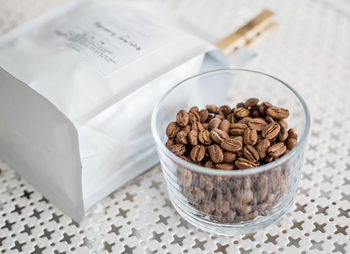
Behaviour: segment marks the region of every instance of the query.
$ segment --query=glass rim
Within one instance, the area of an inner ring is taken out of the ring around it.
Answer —
[[[157,147],[169,157],[177,163],[185,168],[199,173],[211,175],[230,176],[239,176],[255,174],[272,169],[282,164],[286,161],[293,157],[296,152],[303,146],[307,139],[310,129],[311,119],[309,110],[304,100],[294,88],[281,80],[271,75],[258,71],[239,68],[226,68],[224,69],[219,69],[203,72],[189,77],[176,84],[167,90],[158,101],[152,112],[151,123],[151,131]],[[197,165],[186,161],[177,156],[170,151],[161,140],[156,128],[157,124],[156,121],[161,104],[168,96],[171,92],[181,85],[192,79],[225,72],[247,72],[265,76],[273,79],[279,82],[286,87],[297,97],[303,108],[305,116],[305,124],[303,134],[295,147],[289,152],[278,159],[266,164],[253,168],[238,170],[232,170],[228,171],[224,170],[218,170]]]

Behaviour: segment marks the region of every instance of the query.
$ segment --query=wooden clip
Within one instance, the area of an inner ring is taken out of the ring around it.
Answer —
[[[222,50],[225,55],[229,55],[233,53],[237,49],[244,46],[252,46],[261,40],[268,34],[277,27],[277,23],[273,22],[273,18],[275,14],[269,10],[263,10],[260,14],[243,26],[233,33],[229,35],[214,45]]]

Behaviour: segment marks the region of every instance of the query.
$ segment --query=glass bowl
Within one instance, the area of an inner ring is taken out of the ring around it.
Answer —
[[[207,72],[191,77],[177,84],[164,94],[154,109],[151,122],[152,131],[171,202],[180,215],[191,224],[203,230],[225,235],[245,234],[258,231],[270,225],[280,219],[293,204],[298,186],[306,143],[310,128],[310,116],[309,111],[303,99],[292,87],[280,80],[270,75],[255,71],[240,69],[223,69]],[[220,170],[207,168],[187,162],[173,154],[165,145],[167,139],[166,132],[167,125],[176,119],[176,115],[179,110],[184,109],[188,111],[190,107],[196,105],[201,109],[210,104],[222,105],[227,104],[234,108],[237,103],[244,101],[251,97],[259,98],[260,102],[267,101],[277,106],[289,109],[290,114],[287,120],[289,128],[294,128],[298,136],[298,144],[289,152],[278,159],[264,165],[255,168],[240,170]]]

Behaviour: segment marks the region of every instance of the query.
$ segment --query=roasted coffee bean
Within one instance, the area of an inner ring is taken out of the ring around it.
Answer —
[[[226,118],[222,115],[217,114],[216,116],[215,114],[215,118],[222,120],[223,120]]]
[[[236,117],[241,118],[243,118],[249,116],[250,112],[248,109],[241,107],[240,108],[236,108],[234,111]]]
[[[199,142],[204,145],[208,145],[212,143],[212,140],[210,136],[210,132],[207,130],[203,130],[199,132],[198,137]]]
[[[212,119],[211,119],[208,124],[209,130],[216,128],[218,128],[221,122],[221,119],[220,119],[216,117]]]
[[[272,162],[274,159],[274,158],[268,155],[264,158],[264,160],[267,164],[268,163]]]
[[[251,112],[251,116],[254,118],[260,117],[260,114],[258,110],[252,110]]]
[[[182,144],[187,145],[188,143],[187,133],[183,131],[182,131],[178,132],[178,133],[175,139],[175,140],[177,144]]]
[[[221,120],[225,119],[226,116],[225,115],[221,110],[221,108],[218,113],[217,112],[216,117],[220,117]]]
[[[257,131],[262,131],[262,130],[266,125],[267,127],[267,124],[265,120],[261,118],[255,118],[251,119],[248,123],[249,128],[251,129],[255,129]]]
[[[209,114],[208,117],[207,122],[210,122],[211,119],[215,118],[215,115],[211,114]]]
[[[236,107],[237,108],[243,107],[244,109],[245,105],[243,102],[241,102],[237,104]]]
[[[189,111],[190,112],[198,112],[199,110],[198,106],[194,106],[190,108]]]
[[[279,120],[283,119],[288,118],[289,114],[289,111],[286,109],[278,107],[272,106],[273,107],[269,107],[266,111],[267,115],[271,116],[274,119]]]
[[[250,161],[256,163],[259,161],[259,154],[255,148],[249,145],[248,145],[246,146],[245,146],[243,150],[244,154],[245,157]]]
[[[214,168],[214,164],[215,165],[213,161],[210,160],[205,163],[205,167],[210,168]]]
[[[294,129],[293,130],[292,128],[288,130],[288,138],[293,138],[297,140],[297,135]]]
[[[286,145],[289,150],[291,150],[296,146],[297,142],[298,141],[294,138],[288,138],[286,141]]]
[[[186,132],[188,134],[191,130],[191,126],[189,125],[188,125],[181,127],[180,130]]]
[[[245,117],[241,119],[237,122],[240,123],[248,125],[249,121],[253,118],[249,117]]]
[[[177,134],[180,130],[180,129],[179,125],[175,122],[172,122],[167,126],[166,133],[169,138],[175,138]]]
[[[221,163],[223,164],[216,164],[215,167],[216,169],[227,170],[233,170],[234,168],[233,164],[227,164]]]
[[[248,127],[246,124],[238,123],[233,123],[235,124],[231,124],[230,129],[231,127],[230,132],[231,135],[239,136],[243,136],[244,134],[245,129],[249,128]]]
[[[224,105],[220,107],[220,111],[223,112],[224,115],[226,116],[231,113],[232,110],[230,106],[226,105]]]
[[[178,172],[178,176],[179,180],[181,186],[186,187],[192,186],[191,185],[193,176],[190,170],[184,168],[180,168]]]
[[[257,98],[251,98],[247,99],[245,103],[245,107],[247,108],[257,105],[257,104],[259,101],[259,99]]]
[[[274,158],[275,159],[279,158],[286,150],[287,147],[285,146],[283,142],[279,142],[279,143],[274,144],[268,148],[267,153],[268,151],[269,156]]]
[[[242,143],[236,139],[228,137],[223,140],[222,139],[221,146],[222,148],[227,151],[232,152],[237,152],[241,150],[242,148]]]
[[[194,146],[198,145],[198,138],[199,132],[196,130],[191,130],[188,134],[188,141],[190,145]]]
[[[257,131],[255,129],[251,129],[247,128],[246,130],[245,128],[244,137],[244,142],[247,146],[248,145],[254,146],[257,142]]]
[[[201,122],[197,121],[198,122],[194,122],[191,126],[191,129],[194,130],[200,131],[204,130],[204,128]]]
[[[230,126],[230,122],[227,120],[225,119],[221,121],[219,127],[219,129],[227,133],[229,133]]]
[[[267,115],[265,119],[268,124],[275,122],[272,117],[268,116]]]
[[[231,124],[235,123],[235,117],[234,113],[231,113],[226,116],[226,120],[228,120]]]
[[[211,177],[207,175],[200,175],[199,180],[199,184],[198,184],[200,188],[204,189],[205,191],[209,191],[214,189],[214,187],[215,187],[213,182],[212,177]]]
[[[214,105],[207,105],[206,108],[210,113],[214,113],[215,114],[219,113],[220,109],[218,106]]]
[[[171,146],[175,144],[174,140],[173,140],[169,138],[166,143],[166,146],[169,150]]]
[[[179,126],[186,126],[189,122],[189,117],[188,113],[184,110],[180,110],[177,114],[176,121]]]
[[[211,160],[215,163],[221,163],[223,160],[223,152],[222,150],[218,145],[214,144],[215,145],[210,145],[208,148],[209,153]]]
[[[222,162],[226,164],[229,163],[229,164],[234,162],[235,161],[237,157],[235,153],[229,152],[224,152],[223,154],[224,158],[223,156],[223,160]]]
[[[220,143],[225,139],[229,137],[229,135],[225,132],[217,128],[215,128],[210,131],[210,136],[213,141],[218,144],[222,144]]]
[[[184,155],[185,151],[186,153],[186,149],[185,145],[181,144],[175,144],[170,147],[170,151],[174,153],[175,155],[180,156]]]
[[[256,149],[259,155],[260,160],[261,159],[265,158],[267,154],[267,150],[268,148],[271,144],[269,140],[267,139],[263,139],[259,141],[257,147],[256,145]]]
[[[200,122],[203,123],[207,121],[209,114],[208,110],[202,109],[204,110],[199,111]]]
[[[198,112],[194,111],[191,111],[188,113],[189,117],[189,124],[191,125],[195,122],[199,121],[200,119]]]
[[[280,124],[281,128],[283,128],[287,130],[288,128],[288,124],[286,120],[282,119],[283,120],[279,120],[278,123]]]
[[[201,145],[197,145],[193,147],[190,154],[190,158],[195,162],[201,162],[204,158],[205,154],[205,150],[204,146]]]
[[[235,162],[235,166],[239,169],[245,169],[257,167],[257,163],[256,165],[255,163],[250,161],[245,158],[238,158]]]
[[[278,140],[282,142],[284,142],[288,137],[288,133],[287,129],[286,129],[283,127],[281,127],[281,129],[278,135]]]
[[[261,116],[266,116],[266,112],[267,108],[272,106],[273,105],[268,102],[264,102],[260,104],[259,107],[259,112]]]
[[[273,122],[264,127],[262,131],[262,135],[263,137],[268,139],[271,140],[277,136],[280,131],[280,126],[277,122]]]

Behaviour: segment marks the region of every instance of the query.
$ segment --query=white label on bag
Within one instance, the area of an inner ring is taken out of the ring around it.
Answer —
[[[49,41],[60,44],[59,46],[64,46],[75,52],[81,57],[83,61],[87,62],[105,77],[120,68],[155,50],[156,49],[165,45],[173,40],[177,33],[171,32],[158,20],[153,17],[149,18],[143,13],[123,6],[117,11],[114,9],[112,14],[104,9],[100,12],[95,9],[91,10],[87,7],[74,12],[74,17],[69,17],[59,24],[52,24],[51,27],[55,36],[49,37]],[[69,21],[74,18],[74,22]],[[104,12],[104,16],[100,14]]]

